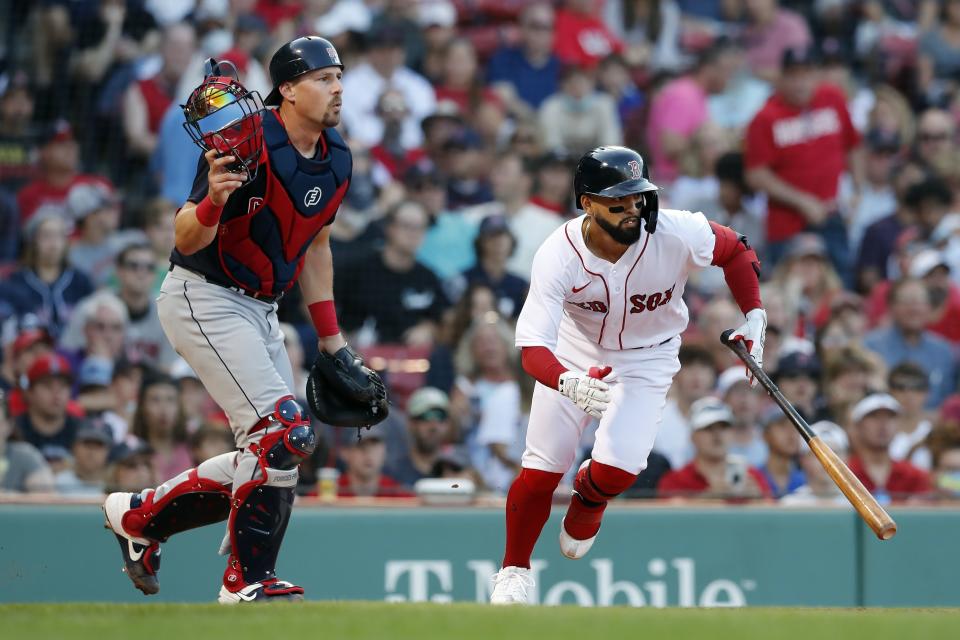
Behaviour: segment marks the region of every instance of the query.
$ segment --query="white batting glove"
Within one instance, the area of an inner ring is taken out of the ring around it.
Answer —
[[[580,372],[568,371],[560,375],[558,389],[562,395],[566,396],[590,416],[599,419],[607,408],[611,398],[609,391],[609,385],[601,379],[610,372],[611,367],[592,367],[589,372]]]
[[[763,351],[767,321],[766,312],[761,308],[750,310],[746,315],[746,321],[734,331],[730,339],[733,341],[742,340],[747,350],[760,368],[762,368],[763,360]],[[747,368],[746,374],[751,387],[756,387],[757,381]]]

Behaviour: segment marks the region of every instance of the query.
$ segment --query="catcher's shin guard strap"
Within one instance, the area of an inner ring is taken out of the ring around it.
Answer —
[[[171,481],[172,488],[164,493],[161,498],[155,500],[156,492],[151,490],[144,498],[140,498],[140,504],[133,507],[122,516],[123,529],[132,536],[144,538],[157,542],[164,542],[170,536],[180,532],[225,520],[230,512],[230,492],[228,487],[206,478],[199,477],[196,469],[190,469]]]

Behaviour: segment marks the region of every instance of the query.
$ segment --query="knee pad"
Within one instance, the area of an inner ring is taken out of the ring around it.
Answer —
[[[309,420],[300,406],[292,397],[286,397],[277,402],[273,413],[258,425],[265,423],[267,430],[272,423],[281,428],[265,434],[257,445],[258,449],[257,453],[266,466],[273,469],[289,470],[297,467],[302,459],[312,454],[316,446],[316,437]]]
[[[574,492],[586,506],[598,506],[603,505],[630,487],[636,479],[636,475],[615,467],[590,460],[577,472],[574,483]]]
[[[158,542],[165,542],[170,536],[180,532],[225,520],[230,512],[230,491],[228,487],[206,478],[200,478],[195,468],[184,472],[156,490],[134,497],[132,508],[123,515],[122,522],[123,528],[132,535]]]

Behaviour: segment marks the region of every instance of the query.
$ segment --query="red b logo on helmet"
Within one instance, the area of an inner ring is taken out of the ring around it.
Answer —
[[[632,174],[632,179],[637,180],[642,178],[642,172],[640,164],[637,160],[631,160],[628,164],[631,170]]]

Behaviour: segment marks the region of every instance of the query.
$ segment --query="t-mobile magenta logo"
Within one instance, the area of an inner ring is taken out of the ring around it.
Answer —
[[[320,187],[316,186],[307,192],[304,201],[305,207],[311,207],[315,205],[320,202],[322,193]]]

